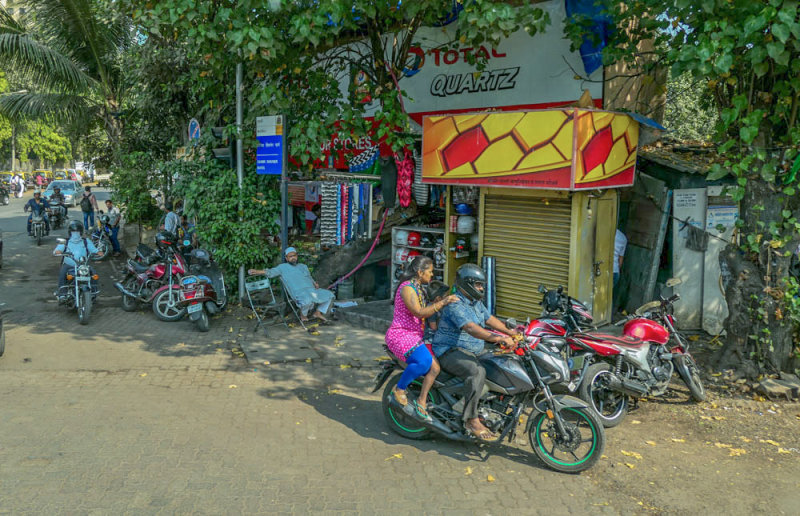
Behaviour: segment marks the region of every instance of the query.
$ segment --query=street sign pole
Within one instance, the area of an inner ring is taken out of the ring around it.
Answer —
[[[239,222],[242,223],[243,208],[242,195],[243,181],[243,143],[242,134],[243,112],[242,86],[243,78],[243,66],[241,62],[236,65],[236,129],[237,133],[236,150],[236,160],[237,176],[239,192],[239,203],[238,208]],[[238,292],[240,302],[245,296],[245,266],[241,265],[238,272]]]
[[[284,143],[282,151],[281,188],[281,256],[285,257],[285,251],[288,246],[288,184],[287,161],[287,153],[288,143],[284,137]],[[284,135],[288,137],[288,132],[289,126],[287,117],[284,117]]]

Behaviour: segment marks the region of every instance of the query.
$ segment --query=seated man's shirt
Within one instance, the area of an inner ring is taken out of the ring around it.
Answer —
[[[434,353],[437,357],[443,354],[452,348],[457,347],[477,354],[484,350],[484,341],[469,334],[461,328],[471,322],[483,326],[492,315],[481,301],[472,302],[459,292],[457,292],[460,301],[446,306],[441,310],[441,317],[438,324],[438,328],[432,342]]]
[[[280,276],[284,282],[288,290],[291,297],[297,300],[310,290],[314,290],[314,281],[307,266],[303,264],[292,265],[288,263],[283,263],[275,267],[267,270],[267,276],[271,278]]]

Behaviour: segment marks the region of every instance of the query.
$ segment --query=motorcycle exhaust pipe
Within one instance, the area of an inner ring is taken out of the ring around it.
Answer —
[[[461,434],[454,431],[433,417],[431,422],[419,418],[415,418],[415,422],[419,423],[427,428],[452,440],[468,440],[470,439]],[[396,410],[404,412],[403,407],[396,401],[392,395],[390,398],[389,405]]]
[[[124,286],[119,282],[114,282],[114,287],[118,289],[122,294],[133,298],[138,298],[138,297],[135,293],[131,292],[124,288]]]
[[[647,394],[648,388],[640,382],[634,380],[622,379],[616,376],[611,376],[608,382],[607,387],[612,390],[634,397],[641,397]]]

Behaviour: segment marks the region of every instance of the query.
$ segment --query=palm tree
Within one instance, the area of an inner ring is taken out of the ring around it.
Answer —
[[[26,85],[26,90],[0,95],[0,113],[12,119],[48,119],[87,126],[98,122],[102,123],[110,144],[116,148],[123,131],[123,123],[120,117],[121,104],[126,92],[121,65],[121,56],[132,40],[131,25],[125,16],[114,17],[98,0],[27,0],[27,13],[22,19],[14,19],[4,8],[0,8],[0,67],[10,71]]]

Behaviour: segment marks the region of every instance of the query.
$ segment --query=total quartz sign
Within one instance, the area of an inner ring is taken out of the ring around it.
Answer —
[[[492,108],[504,110],[531,109],[557,106],[576,101],[585,89],[589,90],[598,107],[602,107],[602,69],[597,70],[586,81],[575,79],[576,75],[585,75],[580,53],[571,51],[569,41],[564,38],[562,28],[566,14],[563,0],[539,4],[549,14],[551,22],[544,32],[532,36],[520,29],[495,47],[488,46],[468,47],[444,50],[443,46],[455,40],[455,22],[443,28],[424,27],[419,30],[409,54],[409,66],[399,84],[405,93],[406,110],[418,124],[425,114],[457,113]],[[483,58],[487,64],[483,71],[468,62],[471,56]]]

